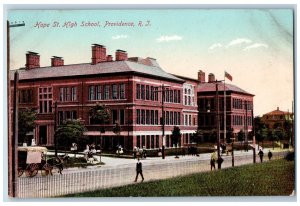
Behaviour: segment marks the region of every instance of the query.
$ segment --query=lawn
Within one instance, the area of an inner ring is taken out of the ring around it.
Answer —
[[[138,197],[150,197],[173,196],[286,196],[290,195],[295,187],[295,172],[294,161],[280,160],[274,160],[274,161],[232,168],[224,169],[217,171],[195,174],[187,176],[158,181],[139,183],[120,187],[70,195],[63,196],[66,197]]]

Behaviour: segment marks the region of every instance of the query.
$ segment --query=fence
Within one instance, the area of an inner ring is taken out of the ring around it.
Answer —
[[[62,175],[57,174],[45,176],[37,176],[32,178],[22,177],[18,179],[18,198],[39,198],[52,197],[75,193],[79,193],[89,191],[133,184],[135,177],[135,165],[125,165],[108,168],[105,167],[97,169],[85,171],[77,171],[66,173]],[[161,162],[151,162],[143,165],[143,173],[146,181],[164,179],[179,176],[208,171],[210,170],[209,159],[204,159],[195,158],[187,160],[179,159],[175,161]],[[253,163],[253,155],[235,155],[235,166]],[[231,156],[223,156],[224,161],[222,165],[222,168],[232,167]],[[286,152],[273,153],[273,159],[278,159],[283,158]],[[261,162],[260,161],[256,154],[256,163]],[[267,161],[267,155],[266,154],[263,161]]]

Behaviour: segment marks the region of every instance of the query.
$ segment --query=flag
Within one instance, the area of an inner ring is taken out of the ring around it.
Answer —
[[[232,76],[228,73],[225,71],[225,77],[229,79],[231,82],[232,80]]]

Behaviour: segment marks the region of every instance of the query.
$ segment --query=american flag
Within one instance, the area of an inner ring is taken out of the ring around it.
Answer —
[[[228,73],[225,71],[225,77],[229,79],[231,82],[232,80],[232,76]]]

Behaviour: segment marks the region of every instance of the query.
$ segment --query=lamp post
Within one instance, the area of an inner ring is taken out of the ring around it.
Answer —
[[[218,164],[218,169],[221,169],[221,162],[219,161],[220,153],[220,124],[219,107],[219,98],[218,85],[218,81],[216,81],[216,116],[217,122],[216,120],[217,126],[217,146],[218,162],[217,160]]]

